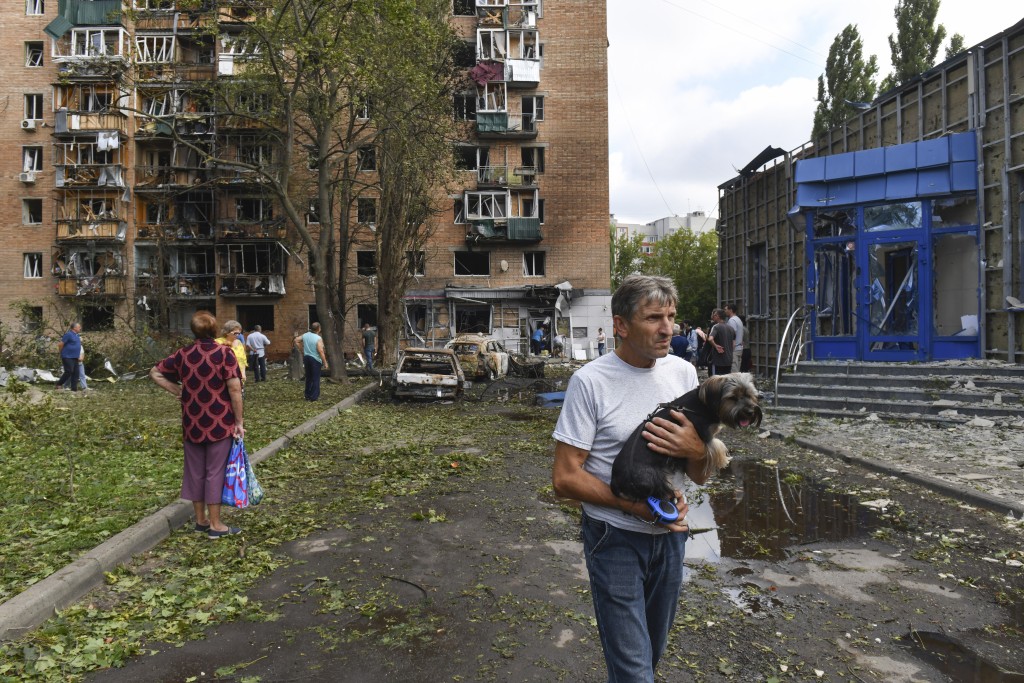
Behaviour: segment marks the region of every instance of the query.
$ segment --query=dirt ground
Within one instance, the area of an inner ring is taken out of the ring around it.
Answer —
[[[694,528],[708,529],[687,543],[688,572],[676,626],[658,673],[664,681],[1024,681],[1024,572],[1020,565],[1024,532],[1017,522],[942,497],[896,479],[882,477],[754,432],[724,434],[735,458],[729,472],[701,494],[692,495]],[[380,681],[605,681],[605,675],[578,535],[578,516],[572,504],[554,499],[550,487],[551,444],[491,444],[484,431],[452,437],[459,449],[501,447],[504,461],[485,473],[394,504],[430,512],[430,519],[370,511],[283,547],[296,562],[274,573],[249,594],[279,616],[274,621],[225,623],[179,648],[148,644],[158,654],[134,659],[122,669],[97,672],[86,679],[97,682],[237,680],[244,683],[299,681],[365,682]],[[554,421],[555,411],[495,402],[493,414],[501,419]],[[425,421],[433,417],[430,404],[422,405]]]

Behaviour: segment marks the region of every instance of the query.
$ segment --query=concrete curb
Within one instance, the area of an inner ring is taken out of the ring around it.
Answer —
[[[900,466],[874,459],[850,454],[837,448],[799,437],[793,439],[797,445],[833,458],[884,474],[898,477],[959,501],[1002,514],[1012,513],[1019,517],[1024,517],[1024,503],[1008,500],[962,486],[934,477],[906,470]],[[771,437],[784,439],[789,437],[781,432],[771,431]]]
[[[105,573],[128,561],[135,555],[151,549],[170,536],[171,532],[190,520],[193,506],[189,501],[178,500],[151,514],[106,541],[61,569],[28,588],[0,605],[0,640],[12,640],[39,626],[58,611],[72,604],[103,582]],[[288,446],[295,437],[311,432],[319,425],[359,402],[368,393],[378,386],[376,382],[363,388],[287,433],[250,456],[251,463],[263,462]]]

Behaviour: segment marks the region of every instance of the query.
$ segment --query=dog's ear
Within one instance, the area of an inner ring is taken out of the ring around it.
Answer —
[[[708,378],[700,387],[698,395],[702,403],[711,408],[717,413],[718,407],[722,401],[726,385],[726,379],[729,375],[717,375]]]

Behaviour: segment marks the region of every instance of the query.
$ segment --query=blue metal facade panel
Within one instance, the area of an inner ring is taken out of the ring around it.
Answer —
[[[943,137],[929,140],[926,140],[916,143],[917,149],[917,168],[925,168],[948,165],[950,161],[949,154],[949,137]]]
[[[797,162],[796,167],[795,178],[797,183],[808,183],[818,181],[823,181],[825,178],[825,157],[818,157],[816,158],[804,159]]]
[[[885,171],[885,153],[884,148],[877,148],[873,149],[860,151],[854,153],[855,164],[855,173],[857,177],[883,174]]]
[[[976,162],[977,158],[976,137],[974,131],[970,132],[955,134],[950,137],[951,160],[955,162],[967,161]]]
[[[908,144],[885,147],[886,172],[890,173],[908,170],[916,168],[917,164],[917,155],[916,144],[910,143]]]
[[[856,203],[873,203],[885,199],[886,193],[886,179],[884,175],[857,179],[857,184]]]
[[[832,180],[849,178],[854,175],[854,153],[843,153],[825,157],[826,165],[825,164],[826,171],[825,180]]]
[[[950,172],[948,166],[943,166],[938,168],[921,170],[918,174],[918,185],[917,190],[918,196],[922,196],[945,195],[951,192]]]
[[[951,169],[952,190],[955,192],[964,191],[976,191],[978,187],[977,166],[976,161],[962,161],[953,163]]]
[[[897,173],[889,173],[886,177],[886,199],[895,201],[915,197],[917,190],[917,179],[918,173],[915,171],[906,171]]]

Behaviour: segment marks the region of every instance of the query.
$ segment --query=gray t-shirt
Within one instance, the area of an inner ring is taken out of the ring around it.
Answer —
[[[744,326],[738,315],[733,315],[726,320],[734,332],[735,338],[735,342],[734,351],[742,351],[744,348]]]
[[[698,381],[693,365],[672,354],[657,360],[653,368],[637,368],[626,363],[613,352],[591,361],[575,372],[568,384],[564,403],[553,434],[554,439],[589,452],[583,468],[607,484],[610,480],[613,462],[629,436],[659,404],[668,402],[697,387]],[[607,522],[618,528],[647,533],[668,533],[667,528],[651,526],[621,510],[584,502],[582,507],[591,518]],[[682,477],[675,487],[683,490]]]

